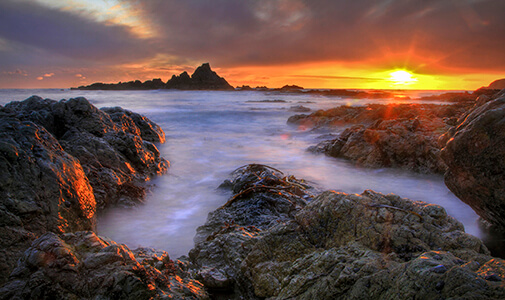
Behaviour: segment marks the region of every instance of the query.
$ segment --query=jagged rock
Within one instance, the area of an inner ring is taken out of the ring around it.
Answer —
[[[142,299],[165,298],[188,299],[208,299],[208,295],[203,289],[202,285],[187,274],[180,276],[181,270],[177,268],[166,252],[143,248],[131,251],[128,247],[100,237],[92,232],[87,231],[57,235],[53,233],[47,233],[36,240],[24,253],[10,277],[10,281],[0,289],[0,299]]]
[[[444,173],[446,168],[439,153],[438,137],[454,123],[456,118],[464,109],[465,105],[443,106],[437,105],[391,104],[389,105],[368,105],[364,107],[351,107],[343,106],[329,110],[316,112],[308,116],[304,115],[296,115],[289,118],[288,123],[293,123],[305,128],[326,126],[333,127],[340,127],[352,124],[359,124],[344,130],[338,138],[322,142],[316,146],[312,146],[309,150],[318,153],[324,153],[330,156],[348,159],[362,166],[375,168],[380,167],[392,167],[408,169],[416,172],[427,173]]]
[[[38,236],[48,231],[59,232],[67,232],[79,230],[92,230],[95,226],[95,216],[96,204],[92,189],[78,160],[66,153],[55,138],[42,127],[29,121],[21,121],[6,114],[4,109],[0,109],[0,267],[0,283],[4,281],[14,266],[22,251]]]
[[[232,190],[235,195],[225,205],[209,214],[206,224],[198,228],[195,240],[195,247],[189,253],[190,260],[197,268],[203,283],[211,290],[226,291],[230,292],[244,287],[237,282],[241,281],[240,265],[247,253],[251,250],[251,246],[264,231],[280,223],[285,222],[293,218],[294,214],[306,205],[306,201],[312,197],[312,188],[303,181],[290,176],[285,176],[280,170],[257,164],[252,164],[240,168],[235,171],[233,181],[228,181],[223,185]]]
[[[143,201],[145,193],[144,181],[165,171],[168,164],[160,155],[155,145],[148,141],[164,142],[164,133],[159,127],[144,117],[119,108],[106,109],[114,116],[97,109],[84,98],[56,101],[33,96],[24,101],[10,103],[0,108],[0,189],[0,282],[4,281],[12,269],[17,259],[35,238],[48,231],[60,233],[95,229],[95,209],[117,204],[130,205]]]
[[[153,143],[162,143],[166,140],[164,133],[159,126],[143,116],[118,107],[99,110],[86,99],[81,97],[58,101],[33,96],[21,102],[11,102],[5,106],[5,111],[22,120],[30,120],[44,127],[57,138],[65,151],[78,158],[93,188],[98,208],[119,204],[129,206],[142,202],[145,194],[144,182],[152,177],[166,172],[169,163],[160,156],[159,151]]]
[[[505,163],[503,159],[505,155],[505,92],[503,91],[494,97],[481,96],[473,108],[466,114],[460,118],[457,125],[440,138],[441,144],[446,144],[442,151],[442,157],[448,167],[445,177],[445,182],[448,187],[455,195],[474,209],[479,216],[496,226],[501,231],[505,230],[505,178],[504,173]]]
[[[209,63],[204,63],[195,70],[193,74],[189,77],[188,73],[184,72],[177,76],[173,75],[171,79],[166,84],[165,88],[171,89],[192,90],[234,90],[234,88],[223,78],[217,75],[217,73],[211,70]]]
[[[195,248],[190,252],[192,267],[201,271],[202,278],[212,272],[216,278],[233,280],[233,293],[228,290],[227,299],[400,299],[417,297],[424,298],[479,298],[499,299],[505,297],[505,261],[491,257],[488,250],[479,239],[465,233],[462,224],[449,216],[441,206],[402,198],[394,194],[385,195],[371,191],[353,195],[331,191],[323,192],[311,201],[307,190],[302,189],[306,194],[297,200],[305,199],[310,200],[280,217],[276,207],[282,211],[287,207],[281,202],[271,200],[280,187],[293,187],[268,174],[275,171],[256,165],[245,168],[224,186],[232,188],[235,194],[225,206],[210,214],[206,225],[198,229]],[[245,218],[243,215],[249,205],[251,213],[264,206],[261,218]],[[266,218],[279,218],[279,222],[262,222]],[[209,288],[218,284],[214,280],[207,280]],[[274,179],[273,184],[258,183],[270,179]],[[300,181],[285,180],[298,184],[305,184]],[[278,189],[258,188],[263,185]]]

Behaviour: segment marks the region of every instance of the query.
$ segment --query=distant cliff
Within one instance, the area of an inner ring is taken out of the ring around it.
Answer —
[[[166,84],[160,79],[155,79],[142,82],[138,80],[127,82],[120,82],[116,84],[96,83],[86,86],[82,86],[71,89],[86,90],[141,90],[164,89],[195,90],[232,90],[234,89],[224,78],[219,76],[216,72],[212,71],[209,63],[204,63],[196,69],[194,73],[191,76],[185,71],[178,76],[174,75],[172,77]]]

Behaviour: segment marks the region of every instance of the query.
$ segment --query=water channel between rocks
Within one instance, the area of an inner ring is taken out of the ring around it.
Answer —
[[[326,109],[344,104],[361,105],[368,103],[387,103],[399,100],[379,99],[358,99],[259,92],[171,91],[87,91],[33,90],[0,90],[0,104],[23,100],[34,94],[55,100],[84,96],[97,107],[118,106],[143,114],[161,126],[166,133],[167,143],[158,146],[161,153],[172,164],[167,174],[152,181],[155,186],[147,198],[145,205],[132,209],[113,208],[100,215],[98,221],[98,233],[133,248],[140,246],[159,248],[167,251],[173,258],[186,254],[192,247],[196,228],[204,223],[208,213],[226,202],[231,193],[216,189],[222,181],[228,178],[233,170],[248,163],[258,163],[270,165],[298,178],[303,178],[322,189],[329,189],[351,193],[360,193],[368,188],[385,194],[394,193],[407,198],[442,205],[454,217],[463,223],[468,233],[481,237],[477,222],[477,215],[449,191],[444,184],[442,176],[417,174],[406,171],[390,169],[371,169],[359,168],[348,162],[306,152],[306,148],[321,140],[321,136],[330,133],[323,131],[309,131],[286,124],[288,117],[298,113],[292,111],[292,107],[301,105],[312,110]],[[407,96],[417,96],[417,92],[405,92]]]

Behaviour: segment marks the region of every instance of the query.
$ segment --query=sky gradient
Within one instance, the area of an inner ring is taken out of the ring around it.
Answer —
[[[235,86],[243,85],[279,87],[285,84],[295,84],[310,88],[460,89],[473,90],[505,76],[505,0],[499,0],[309,0],[106,0],[100,1],[86,0],[0,0],[0,88],[65,88],[99,82],[113,83],[138,79],[142,81],[160,77],[164,81],[185,70],[190,73],[203,62],[210,62],[213,69]],[[390,74],[399,70],[409,71],[412,80],[402,81]]]

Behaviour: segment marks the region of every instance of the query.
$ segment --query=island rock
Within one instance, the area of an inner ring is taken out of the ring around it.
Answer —
[[[178,76],[173,75],[171,79],[166,83],[165,88],[169,89],[192,90],[234,90],[234,88],[223,78],[217,75],[217,73],[211,70],[209,63],[204,63],[196,69],[190,77],[187,72],[183,72]]]

